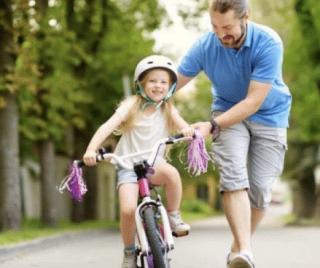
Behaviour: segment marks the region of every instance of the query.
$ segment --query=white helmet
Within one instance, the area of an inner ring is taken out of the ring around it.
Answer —
[[[158,55],[152,55],[143,59],[137,64],[134,75],[134,83],[138,82],[141,78],[142,74],[147,71],[156,68],[161,68],[165,69],[169,71],[173,80],[172,82],[175,83],[177,82],[177,71],[175,65],[172,60],[164,56]]]

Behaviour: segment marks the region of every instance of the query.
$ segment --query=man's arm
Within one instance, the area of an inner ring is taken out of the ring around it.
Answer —
[[[269,92],[271,88],[271,84],[268,84],[255,81],[250,81],[248,93],[245,99],[241,101],[230,109],[224,113],[220,115],[215,118],[216,121],[221,128],[226,128],[230,126],[240,122],[257,112],[264,101]]]
[[[216,123],[223,129],[240,122],[257,112],[268,94],[271,88],[271,84],[268,84],[255,81],[251,81],[249,85],[249,89],[246,98],[241,101],[230,109],[215,118]],[[200,122],[192,126],[196,127],[200,127],[202,134],[206,137],[210,135],[211,126],[211,122]]]
[[[189,77],[185,76],[180,73],[178,73],[178,80],[176,88],[176,90],[178,90],[184,86],[188,83],[193,79],[193,77]]]

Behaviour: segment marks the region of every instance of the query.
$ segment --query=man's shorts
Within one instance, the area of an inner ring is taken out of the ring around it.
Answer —
[[[277,178],[281,175],[283,169],[285,152],[287,148],[287,128],[277,128],[266,126],[246,120],[230,127],[222,130],[218,138],[213,142],[212,147],[213,156],[219,170],[220,178],[220,192],[244,189],[248,189],[249,197],[251,202],[251,206],[255,208],[266,208],[269,204],[271,200],[271,195],[272,185]]]

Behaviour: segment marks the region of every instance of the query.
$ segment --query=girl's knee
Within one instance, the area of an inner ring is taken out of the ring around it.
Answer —
[[[127,218],[134,217],[135,212],[136,210],[136,206],[131,206],[125,205],[127,206],[122,207],[120,212],[121,216]]]
[[[164,183],[179,181],[180,179],[180,175],[177,169],[173,166],[169,164],[164,164],[166,165],[162,165],[159,167],[157,167],[156,173],[158,178],[161,178],[161,181]]]
[[[177,169],[173,166],[169,164],[168,163],[164,169],[163,168],[164,175],[168,176],[166,177],[180,178],[180,175]]]

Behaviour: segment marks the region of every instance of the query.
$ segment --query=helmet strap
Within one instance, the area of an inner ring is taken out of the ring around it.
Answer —
[[[155,105],[156,109],[160,108],[164,102],[165,102],[173,95],[176,90],[176,83],[172,84],[166,96],[158,103],[153,100],[146,95],[144,90],[142,86],[139,81],[137,81],[135,86],[137,94],[138,95],[142,96],[146,101],[142,108],[143,110],[150,105]]]

